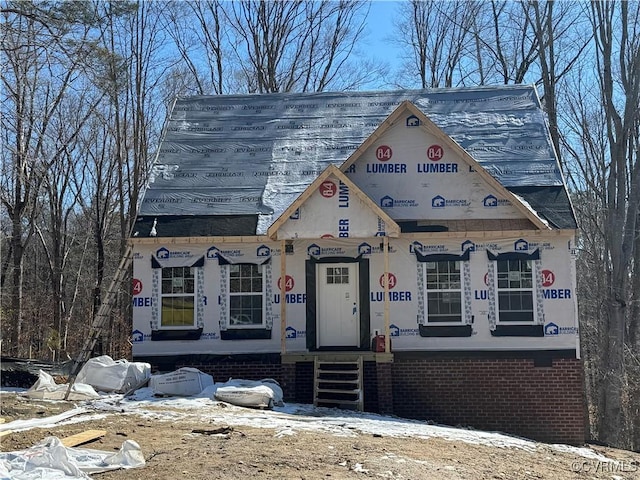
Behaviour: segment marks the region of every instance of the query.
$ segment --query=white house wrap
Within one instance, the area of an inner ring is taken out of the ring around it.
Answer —
[[[364,408],[392,409],[405,415],[462,422],[475,411],[467,405],[459,406],[456,416],[439,415],[429,402],[441,397],[444,405],[465,400],[468,391],[448,398],[450,390],[421,392],[413,371],[435,376],[427,360],[439,356],[465,364],[469,378],[494,374],[497,363],[478,359],[514,359],[509,368],[529,373],[531,385],[545,398],[569,398],[553,383],[561,374],[544,379],[537,368],[579,369],[579,341],[575,292],[575,217],[534,86],[504,86],[467,89],[188,97],[175,101],[134,229],[133,357],[164,366],[209,364],[223,375],[256,367],[256,378],[278,378],[286,396],[303,397],[314,390],[308,373],[315,359],[351,354],[368,363],[365,390],[378,397],[373,400],[365,394]],[[492,419],[516,418],[524,408],[496,381],[492,392],[504,399],[507,411],[494,411]],[[558,411],[581,411],[577,402]],[[541,432],[555,431],[546,423]]]

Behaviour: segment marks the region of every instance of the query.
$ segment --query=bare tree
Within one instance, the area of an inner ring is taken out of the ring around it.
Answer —
[[[35,222],[35,228],[46,256],[50,274],[53,307],[50,327],[60,342],[51,342],[50,347],[55,360],[66,347],[64,333],[67,329],[68,313],[67,292],[67,264],[71,251],[83,243],[83,238],[76,238],[69,224],[78,212],[78,202],[83,193],[83,181],[81,177],[86,173],[82,162],[78,162],[78,138],[81,131],[101,100],[101,95],[88,86],[76,93],[69,93],[60,105],[59,113],[51,122],[51,130],[52,136],[46,152],[51,161],[44,177],[42,188],[43,194],[46,199]]]
[[[86,282],[94,288],[85,290],[85,296],[90,302],[87,318],[92,318],[99,307],[102,295],[102,284],[108,271],[108,261],[110,257],[116,259],[120,256],[121,238],[119,216],[118,183],[120,165],[114,160],[118,158],[116,150],[117,138],[109,121],[113,117],[114,105],[106,104],[96,111],[91,121],[84,130],[80,142],[82,146],[80,150],[81,162],[85,167],[84,176],[74,175],[73,182],[81,186],[83,194],[78,200],[82,210],[82,217],[90,227],[88,234],[91,239],[92,252],[91,261],[88,269],[94,282]],[[128,332],[125,328],[123,337]]]
[[[357,88],[383,78],[386,73],[385,64],[367,58],[356,51],[357,44],[364,36],[365,19],[368,13],[369,2],[349,0],[314,2],[310,1],[274,2],[246,1],[233,3],[216,0],[169,2],[163,10],[163,25],[175,48],[176,57],[163,81],[165,104],[170,104],[176,95],[193,94],[215,94],[241,92],[323,91],[327,89],[344,90]]]
[[[111,139],[101,141],[110,148],[112,167],[101,163],[100,167],[104,175],[114,175],[116,188],[114,196],[118,206],[118,251],[113,257],[120,258],[126,247],[126,241],[136,217],[138,204],[153,157],[153,150],[158,141],[162,123],[163,103],[158,93],[162,79],[171,63],[166,59],[169,55],[164,47],[167,41],[161,19],[164,5],[159,2],[130,2],[110,1],[96,3],[95,7],[104,19],[100,26],[100,48],[104,53],[105,77],[100,86],[108,96],[108,103],[103,107],[108,114],[101,112],[105,119],[109,119],[110,127],[107,133]],[[113,179],[105,177],[95,178],[99,183],[96,187],[93,207],[97,216],[94,220],[94,228],[97,263],[93,295],[95,315],[101,303],[103,294],[103,282],[107,274],[106,247],[106,236],[112,232],[106,226],[111,220],[111,212],[103,196],[111,187]],[[118,332],[117,342],[124,342],[130,330],[128,326],[130,303],[126,297],[120,305],[120,309],[114,313],[123,328],[111,329]],[[106,157],[96,151],[92,159],[102,162]]]
[[[418,71],[422,88],[495,83],[540,83],[543,87],[543,100],[548,116],[552,139],[557,152],[561,153],[558,123],[556,90],[563,76],[569,72],[588,44],[588,40],[582,32],[589,29],[580,28],[580,22],[587,23],[582,11],[573,3],[565,2],[558,6],[553,2],[492,2],[460,1],[444,2],[416,0],[402,4],[400,21],[397,25],[401,39],[399,45],[412,53],[408,72]]]
[[[1,10],[4,17],[2,50],[5,66],[2,77],[2,130],[3,142],[0,199],[11,224],[9,246],[4,252],[2,270],[3,301],[10,321],[3,322],[3,333],[11,338],[7,350],[17,355],[24,353],[28,342],[22,342],[25,313],[24,257],[28,247],[36,254],[36,247],[29,243],[35,228],[39,228],[40,248],[34,258],[46,257],[48,289],[43,293],[54,305],[46,319],[57,337],[49,343],[56,351],[71,319],[68,300],[78,296],[78,289],[66,284],[65,278],[78,278],[78,271],[69,271],[69,264],[79,268],[84,263],[73,256],[85,257],[86,234],[76,229],[77,200],[87,192],[79,165],[90,158],[84,149],[93,146],[84,139],[80,142],[88,121],[98,118],[108,127],[114,169],[107,170],[117,182],[118,189],[109,197],[118,202],[120,217],[118,244],[121,251],[135,216],[138,201],[162,122],[163,104],[154,96],[167,64],[163,60],[165,40],[159,21],[162,4],[145,2],[16,2],[4,3]],[[99,256],[96,286],[98,297],[107,262],[103,251]],[[97,113],[105,108],[114,114],[110,117],[98,117]],[[98,215],[97,225],[104,225],[106,215]],[[99,205],[99,199],[85,201],[90,206]],[[71,249],[74,232],[80,232],[77,241]],[[39,333],[28,323],[30,335]],[[106,236],[104,226],[95,230]],[[96,249],[102,249],[104,243],[96,242]],[[128,299],[124,299],[124,309],[129,307]]]
[[[90,18],[83,16],[83,6],[37,4],[25,2],[8,2],[3,9],[4,21],[2,51],[6,64],[2,77],[3,104],[2,127],[4,139],[3,160],[4,175],[0,189],[0,197],[12,223],[11,241],[12,273],[12,288],[10,296],[10,341],[9,350],[16,354],[20,353],[22,342],[23,258],[26,247],[33,233],[34,220],[39,210],[39,195],[48,170],[55,161],[50,148],[54,120],[59,116],[63,102],[74,78],[86,61],[87,51],[84,47],[88,38]]]
[[[595,413],[589,419],[592,438],[599,437],[598,413],[597,407],[601,402],[603,379],[605,372],[603,366],[603,349],[606,327],[601,320],[606,316],[606,304],[607,278],[601,274],[607,269],[608,260],[604,239],[604,228],[607,210],[606,179],[608,170],[607,151],[607,137],[603,121],[604,112],[600,102],[597,86],[593,85],[594,77],[586,66],[576,69],[567,80],[567,88],[561,97],[563,128],[563,147],[567,160],[565,171],[569,185],[573,192],[573,201],[580,228],[578,243],[580,250],[577,260],[577,284],[580,313],[580,333],[581,349],[585,364],[585,378],[587,403]]]
[[[604,226],[605,242],[609,263],[606,271],[609,282],[606,323],[605,366],[604,390],[600,432],[604,441],[613,445],[623,446],[624,406],[622,402],[625,378],[625,332],[630,321],[634,332],[637,327],[638,320],[629,318],[629,304],[636,232],[640,205],[640,140],[638,136],[640,121],[640,54],[640,2],[593,2],[591,6],[591,17],[595,34],[596,61],[601,97],[605,118],[609,162],[606,182],[607,212]]]
[[[412,0],[411,2],[403,3],[401,7],[401,17],[397,25],[400,35],[399,45],[408,48],[412,53],[408,71],[419,71],[420,88],[435,87],[449,87],[464,84],[468,74],[469,62],[466,58],[473,27],[480,10],[480,3],[475,1],[462,1],[448,2]]]
[[[368,4],[360,1],[347,0],[314,2],[298,0],[287,2],[264,2],[252,0],[245,0],[231,3],[225,13],[234,33],[230,43],[237,57],[236,67],[240,67],[248,91],[262,93],[300,91],[323,91],[328,88],[340,90],[357,88],[360,84],[366,83],[375,72],[358,72],[350,66],[350,56],[363,33]]]
[[[532,7],[530,2],[521,1],[517,2],[498,1],[491,0],[491,22],[493,33],[493,38],[485,43],[485,51],[489,52],[497,75],[504,84],[514,83],[518,84],[522,83],[532,64],[537,60],[539,53],[538,38],[533,34],[532,15],[528,12]]]
[[[582,307],[582,326],[597,335],[593,347],[597,350],[588,354],[589,375],[597,385],[591,385],[590,399],[595,413],[594,425],[598,439],[609,444],[627,448],[638,448],[638,394],[639,372],[637,333],[639,318],[632,302],[637,296],[633,288],[638,286],[637,269],[638,226],[640,210],[640,112],[638,108],[640,99],[640,2],[592,2],[588,14],[592,25],[594,61],[591,70],[575,70],[565,104],[570,107],[566,116],[571,135],[567,137],[565,149],[573,159],[571,173],[575,189],[593,199],[584,210],[578,206],[587,263],[585,273],[590,269],[604,276],[604,283],[581,302],[591,297],[598,302],[593,311]]]
[[[592,38],[580,9],[570,2],[557,4],[553,0],[544,2],[530,2],[532,11],[527,12],[532,15],[533,32],[538,46],[538,62],[540,78],[539,82],[543,87],[543,100],[548,119],[551,138],[556,152],[562,165],[561,133],[559,128],[558,95],[557,91],[561,86],[562,79],[569,73],[584,53]]]
[[[227,57],[232,51],[226,43],[226,35],[227,23],[223,13],[223,7],[222,2],[215,0],[204,0],[202,1],[174,2],[168,3],[163,15],[167,34],[171,37],[179,55],[183,81],[176,93],[205,95],[214,93],[221,94],[230,90],[230,79],[226,78],[225,73],[231,72],[231,62]],[[177,73],[174,68],[173,75]]]

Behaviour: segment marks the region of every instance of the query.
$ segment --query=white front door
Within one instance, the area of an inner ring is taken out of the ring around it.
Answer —
[[[360,320],[358,263],[319,263],[316,271],[317,299],[317,347],[359,347],[359,330]]]

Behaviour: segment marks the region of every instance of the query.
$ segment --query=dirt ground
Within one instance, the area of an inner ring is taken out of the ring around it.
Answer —
[[[640,454],[595,446],[589,446],[595,451],[617,462],[606,463],[557,450],[541,443],[535,452],[514,448],[501,448],[440,439],[398,438],[354,432],[355,436],[347,437],[318,432],[297,431],[291,435],[276,435],[275,429],[225,425],[220,421],[207,424],[181,419],[170,421],[152,421],[145,417],[112,411],[106,418],[50,428],[37,428],[3,436],[0,445],[1,451],[13,451],[27,448],[49,436],[65,437],[91,429],[107,430],[107,435],[82,447],[116,452],[126,439],[134,440],[141,446],[147,464],[141,468],[93,474],[92,478],[103,480],[204,479],[240,480],[245,479],[332,479],[381,478],[402,480],[431,479],[465,479],[478,480],[501,479],[551,479],[556,480],[601,479],[640,479]],[[74,407],[74,403],[37,401],[6,392],[0,395],[0,415],[7,423],[13,420],[48,417]],[[203,408],[222,409],[226,404],[212,404]]]

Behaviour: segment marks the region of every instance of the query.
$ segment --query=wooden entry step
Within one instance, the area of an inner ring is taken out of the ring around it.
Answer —
[[[332,360],[316,357],[314,361],[314,405],[318,406],[351,409],[361,411],[363,410],[363,361],[362,356],[354,356],[352,360],[345,358],[338,360]]]

